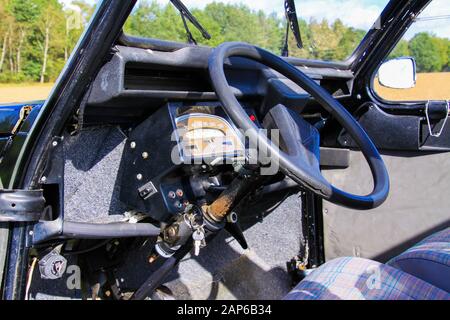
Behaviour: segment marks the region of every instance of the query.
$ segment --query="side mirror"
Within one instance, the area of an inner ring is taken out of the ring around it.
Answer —
[[[385,87],[396,89],[407,89],[415,87],[416,83],[416,63],[414,58],[410,57],[402,57],[386,61],[380,67],[378,71],[378,78],[379,84]]]

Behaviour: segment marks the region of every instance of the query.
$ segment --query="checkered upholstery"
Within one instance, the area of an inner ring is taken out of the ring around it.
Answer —
[[[401,270],[410,274],[427,282],[448,292],[450,292],[450,228],[447,228],[425,239],[403,253],[389,261],[388,265]]]
[[[326,263],[311,273],[292,291],[287,295],[285,299],[290,300],[334,300],[338,299],[355,300],[450,300],[450,294],[400,270],[367,259],[346,257],[347,258],[339,258]]]

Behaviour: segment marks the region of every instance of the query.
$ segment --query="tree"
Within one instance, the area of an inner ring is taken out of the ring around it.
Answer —
[[[10,5],[9,3],[10,9],[15,21],[16,31],[15,38],[17,39],[16,52],[16,68],[15,73],[22,73],[22,52],[25,39],[26,35],[30,28],[36,21],[39,16],[39,12],[38,3],[32,0],[11,0]]]
[[[399,42],[391,53],[389,57],[392,59],[402,57],[406,57],[411,55],[409,48],[409,44],[407,40],[402,39]]]
[[[37,6],[37,10],[39,13],[37,26],[37,30],[40,34],[38,44],[41,49],[42,55],[42,65],[39,78],[41,83],[44,83],[48,76],[49,66],[53,67],[57,66],[58,70],[63,68],[61,62],[63,55],[64,42],[65,36],[64,37],[65,21],[62,6],[57,0],[34,0]],[[48,59],[52,54],[52,60]],[[49,49],[53,49],[51,53]]]
[[[351,27],[349,28],[344,26],[341,31],[334,28],[335,32],[335,35],[340,36],[340,38],[336,48],[335,48],[332,60],[340,61],[345,59],[349,57],[361,42],[365,35],[365,31],[355,29]]]
[[[81,27],[67,32],[66,19],[62,5],[56,0],[0,0],[0,81],[4,82],[21,81],[27,80],[32,81],[53,81],[59,74],[70,52],[78,40],[87,22],[93,12],[93,7],[84,1],[73,1],[80,8],[83,17]],[[9,68],[5,66],[9,63]]]
[[[314,36],[307,22],[303,19],[299,19],[299,28],[302,36],[303,48],[301,49],[297,47],[296,41],[294,35],[290,31],[289,42],[289,52],[291,56],[308,59],[309,58],[314,58],[314,53],[316,49],[314,42]],[[285,26],[282,31],[285,32]]]
[[[2,72],[7,50],[8,39],[9,35],[9,26],[8,19],[9,21],[9,16],[7,13],[7,4],[8,4],[6,0],[0,0],[0,21],[2,21],[2,23],[0,23],[0,44],[2,45],[0,55],[0,72]]]
[[[433,38],[430,34],[425,32],[422,32],[415,35],[411,40],[409,44],[409,49],[413,57],[415,57],[417,65],[418,72],[436,72],[441,71],[443,66],[442,57],[436,44]]]
[[[168,4],[163,7],[156,2],[141,1],[138,6],[129,18],[124,28],[127,33],[144,37],[155,38],[166,40],[181,41],[185,41],[184,31],[181,19],[178,13],[171,4]]]
[[[439,53],[440,57],[441,65],[440,70],[444,70],[449,67],[450,55],[450,40],[443,38],[433,37],[432,40]]]

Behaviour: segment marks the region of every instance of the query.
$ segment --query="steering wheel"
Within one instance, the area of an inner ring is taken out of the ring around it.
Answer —
[[[270,161],[279,165],[281,171],[296,182],[323,198],[336,204],[360,210],[372,209],[381,205],[386,199],[389,193],[389,176],[384,163],[374,144],[364,130],[349,112],[330,94],[314,81],[298,69],[281,58],[263,49],[245,43],[229,42],[221,45],[213,50],[209,59],[209,72],[213,87],[225,111],[238,128],[244,131],[250,140],[257,142],[259,150],[265,149],[270,155]],[[277,105],[269,111],[263,123],[266,129],[279,129],[280,141],[279,146],[272,142],[263,131],[254,124],[236,98],[227,81],[224,70],[224,64],[226,59],[233,56],[242,57],[256,61],[280,73],[298,85],[314,97],[347,131],[359,147],[369,165],[374,180],[374,189],[369,195],[363,196],[348,193],[335,187],[324,178],[320,170],[319,162],[320,138],[318,130],[299,116],[282,105]]]

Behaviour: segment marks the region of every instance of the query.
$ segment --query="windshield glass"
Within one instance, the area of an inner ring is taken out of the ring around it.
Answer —
[[[389,0],[296,0],[295,2],[304,48],[298,49],[291,31],[289,35],[289,55],[302,58],[340,61],[349,57],[378,17]],[[226,41],[244,41],[267,49],[278,55],[282,52],[286,30],[286,21],[284,11],[284,0],[181,0],[211,36],[210,40],[205,39],[199,31],[189,22],[186,22],[195,40],[200,45],[206,45],[214,47]],[[188,37],[181,17],[177,9],[167,0],[139,0],[125,27],[125,32],[130,35],[182,42],[187,42]]]

